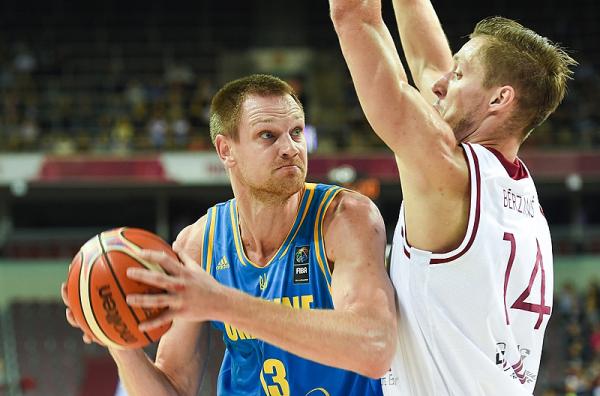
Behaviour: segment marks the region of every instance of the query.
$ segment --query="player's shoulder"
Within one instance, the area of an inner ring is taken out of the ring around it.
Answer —
[[[179,232],[175,241],[173,244],[173,248],[176,252],[185,251],[191,256],[195,256],[201,253],[200,251],[202,244],[201,242],[203,238],[207,220],[207,215],[204,215],[195,222],[187,226]]]
[[[358,226],[374,223],[379,223],[384,224],[378,208],[372,200],[361,194],[352,190],[342,189],[336,195],[332,201],[325,215],[324,223],[329,223],[333,221],[342,219],[354,223]]]

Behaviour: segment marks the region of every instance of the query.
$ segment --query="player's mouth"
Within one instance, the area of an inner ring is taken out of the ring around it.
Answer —
[[[276,168],[276,170],[284,170],[297,169],[301,171],[303,171],[303,167],[298,164],[285,164],[287,165],[283,165]]]

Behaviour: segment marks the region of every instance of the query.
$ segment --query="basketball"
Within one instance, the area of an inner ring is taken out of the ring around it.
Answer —
[[[103,232],[93,237],[82,246],[72,261],[67,278],[67,295],[69,306],[78,325],[90,338],[107,346],[120,349],[131,349],[140,348],[156,341],[170,328],[170,324],[145,332],[138,330],[139,323],[155,317],[161,313],[164,309],[146,309],[128,306],[125,297],[129,294],[154,294],[163,292],[163,290],[129,279],[126,274],[128,267],[138,267],[165,273],[162,268],[139,258],[137,254],[141,248],[163,251],[177,260],[176,255],[168,244],[158,236],[142,229],[123,227]]]

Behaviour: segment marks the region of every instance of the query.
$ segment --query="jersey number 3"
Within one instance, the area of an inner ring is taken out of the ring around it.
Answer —
[[[536,260],[527,287],[514,302],[509,308],[532,312],[538,314],[538,318],[533,329],[539,329],[545,315],[550,315],[551,311],[551,307],[545,305],[545,287],[546,279],[542,256],[538,240],[536,240],[537,248]],[[510,326],[510,320],[507,307],[506,296],[508,284],[516,253],[516,242],[514,234],[505,232],[503,239],[509,242],[511,247],[510,254],[505,273],[504,284],[504,303],[506,324]],[[541,280],[540,295],[541,295],[539,304],[524,301],[530,296],[534,281],[540,272]]]
[[[281,361],[277,359],[268,359],[264,361],[263,368],[260,373],[260,378],[264,391],[267,396],[290,396],[290,391],[289,384],[286,378],[286,371],[285,367]],[[265,379],[264,373],[272,375],[272,381],[277,385],[268,385]]]

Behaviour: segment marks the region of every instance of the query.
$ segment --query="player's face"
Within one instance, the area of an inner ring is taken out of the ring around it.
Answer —
[[[306,177],[307,165],[307,155],[306,142],[304,136],[304,113],[291,96],[270,96],[264,97],[251,94],[244,102],[241,109],[239,129],[239,141],[232,144],[232,150],[236,159],[236,167],[232,170],[245,186],[256,193],[285,197],[291,196],[302,188]]]
[[[452,70],[442,76],[433,86],[433,90],[439,99],[434,106],[453,130],[458,141],[465,141],[479,127],[487,113],[489,97],[489,90],[483,87],[484,72],[483,67],[479,59],[479,49],[484,42],[484,38],[475,38],[468,41],[454,57],[454,65]]]

